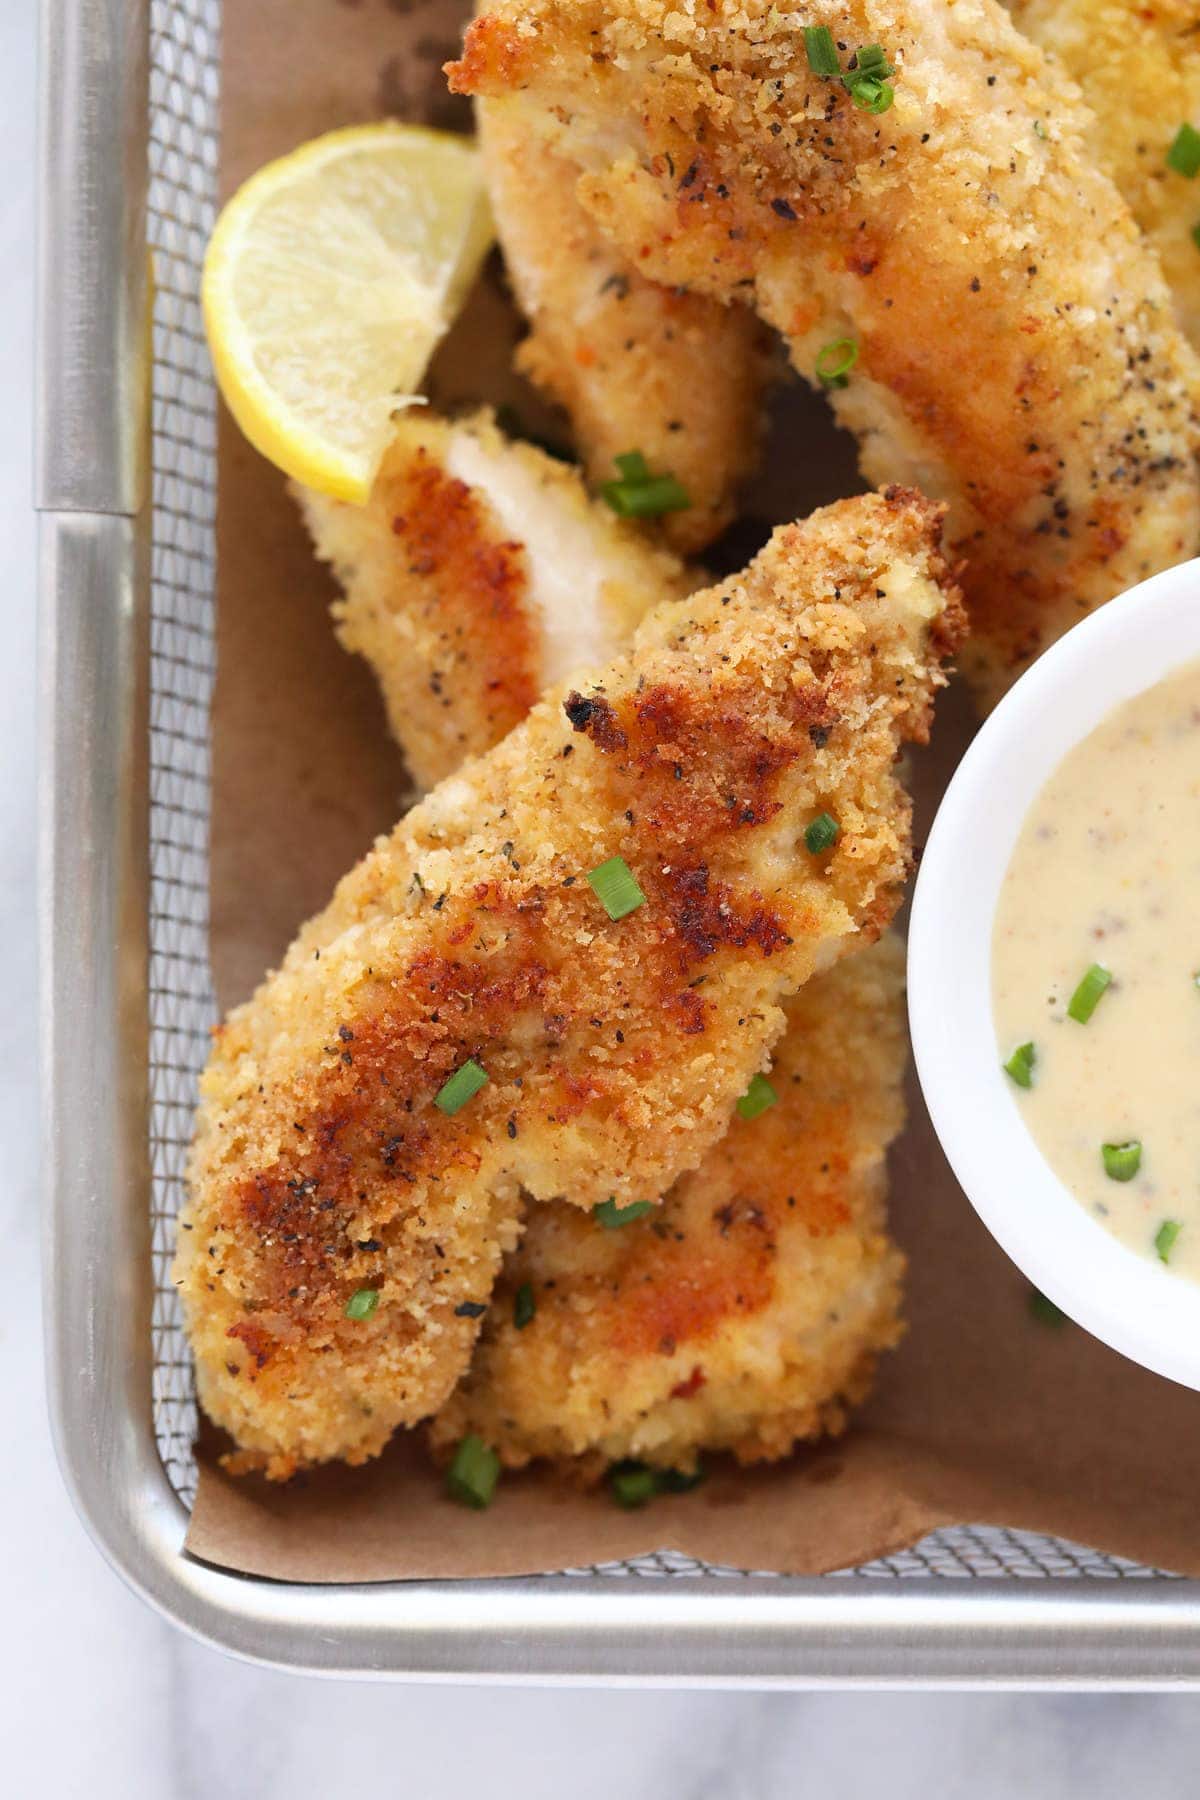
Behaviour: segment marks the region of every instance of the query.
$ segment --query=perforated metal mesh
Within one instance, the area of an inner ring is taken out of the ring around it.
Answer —
[[[910,1551],[830,1574],[826,1579],[891,1579],[932,1576],[959,1579],[1019,1577],[1040,1579],[1090,1577],[1114,1579],[1161,1577],[1165,1572],[1042,1535],[987,1526],[960,1526],[930,1534]],[[577,1576],[713,1577],[717,1578],[774,1577],[775,1571],[703,1563],[676,1551],[660,1551],[637,1559],[562,1571]]]
[[[190,1505],[196,1477],[193,1443],[196,1421],[190,1362],[180,1327],[178,1300],[168,1276],[197,1076],[214,1012],[208,961],[209,706],[215,656],[213,633],[215,475],[215,399],[199,310],[198,283],[204,246],[213,224],[216,196],[219,0],[151,0],[149,235],[154,282],[152,615],[151,638],[151,918],[150,923],[151,1129],[154,1274],[154,1412],[160,1450],[173,1486]]]
[[[154,1300],[154,1414],[160,1451],[172,1485],[189,1506],[195,1494],[195,1405],[190,1364],[168,1271],[198,1074],[215,1014],[208,962],[209,707],[214,667],[215,397],[204,344],[198,297],[199,272],[216,202],[220,0],[152,0],[149,238],[154,270],[153,519],[151,674],[151,1054]],[[1159,1572],[1039,1535],[987,1527],[961,1527],[934,1533],[915,1549],[830,1578],[1149,1577]],[[576,1575],[737,1577],[749,1571],[705,1565],[672,1551],[630,1562],[569,1571]]]

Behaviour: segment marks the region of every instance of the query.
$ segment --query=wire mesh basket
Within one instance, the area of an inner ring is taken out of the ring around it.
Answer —
[[[671,1552],[527,1581],[308,1589],[232,1576],[188,1559],[180,1548],[196,1481],[192,1373],[168,1270],[197,1081],[215,1014],[207,951],[209,714],[214,668],[215,399],[198,304],[199,270],[216,203],[220,0],[62,0],[46,9],[43,177],[42,505],[47,545],[43,656],[51,698],[45,716],[46,1047],[51,1385],[63,1467],[87,1524],[130,1581],[189,1628],[248,1656],[333,1671],[745,1681],[1171,1681],[1200,1670],[1200,1611],[1189,1582],[1037,1534],[979,1526],[938,1531],[912,1550],[816,1582],[708,1566]],[[76,263],[98,257],[113,307],[66,321],[46,302],[47,258]],[[146,309],[152,326],[148,510],[138,466],[145,446],[131,404],[145,393],[127,365],[144,354]],[[87,332],[88,380],[71,386],[63,334]],[[129,266],[138,239],[151,250],[153,281]],[[101,204],[83,207],[78,186],[89,175]],[[80,1121],[93,1154],[79,1156]],[[94,478],[107,451],[108,486]]]
[[[199,273],[216,205],[219,14],[218,0],[151,0],[150,21],[148,238],[153,258],[152,507],[150,682],[150,1118],[154,1282],[154,1417],[156,1438],[171,1484],[187,1505],[195,1495],[195,1410],[189,1355],[182,1335],[177,1297],[168,1277],[197,1080],[216,1013],[208,962],[208,826],[210,775],[208,721],[215,662],[213,622],[216,449],[215,395],[199,304]]]

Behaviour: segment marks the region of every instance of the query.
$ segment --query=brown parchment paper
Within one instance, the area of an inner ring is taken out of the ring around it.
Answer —
[[[485,1515],[452,1505],[411,1436],[365,1470],[320,1470],[282,1488],[222,1474],[206,1441],[187,1547],[201,1558],[249,1573],[317,1582],[492,1575],[574,1567],[666,1547],[734,1566],[812,1574],[901,1549],[940,1524],[980,1521],[1050,1532],[1151,1564],[1200,1575],[1200,1397],[1137,1368],[1072,1326],[1050,1330],[1030,1318],[1027,1284],[988,1237],[950,1175],[913,1084],[910,1124],[893,1157],[893,1224],[911,1260],[906,1343],[884,1362],[876,1395],[847,1436],[766,1471],[717,1466],[701,1489],[632,1514],[539,1474],[505,1478]],[[222,1005],[242,1000],[377,832],[390,827],[405,802],[407,782],[366,667],[337,648],[328,621],[331,583],[313,559],[282,479],[221,419],[219,507],[219,674],[215,709],[212,922],[214,966]],[[470,124],[438,74],[462,27],[463,0],[225,0],[222,186],[227,193],[261,162],[330,127],[391,114],[452,126]],[[766,472],[747,501],[757,517],[787,517],[858,486],[851,445],[829,426],[822,404],[793,389],[779,405]],[[429,391],[440,407],[483,398],[514,403],[532,423],[537,410],[508,370],[519,327],[504,297],[494,260],[488,276],[436,360]],[[973,727],[961,693],[942,700],[933,747],[917,760],[921,830]]]

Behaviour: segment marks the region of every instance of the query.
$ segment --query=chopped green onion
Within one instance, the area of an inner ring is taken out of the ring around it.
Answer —
[[[344,1311],[347,1318],[357,1321],[364,1321],[374,1313],[378,1305],[379,1295],[377,1289],[363,1288],[356,1291],[347,1301]]]
[[[1200,172],[1200,133],[1189,123],[1184,122],[1179,128],[1167,152],[1166,163],[1171,170],[1190,180],[1195,179]]]
[[[1090,1019],[1099,1000],[1112,981],[1111,972],[1100,964],[1092,964],[1076,987],[1067,1008],[1068,1016],[1081,1024],[1086,1024]]]
[[[634,450],[614,457],[621,479],[602,484],[602,495],[615,512],[624,517],[652,517],[689,508],[691,504],[687,490],[670,474],[652,475],[642,451]]]
[[[514,1297],[513,1322],[516,1330],[523,1330],[534,1318],[536,1311],[536,1303],[532,1283],[524,1282],[518,1288]]]
[[[652,1468],[635,1461],[627,1460],[614,1465],[609,1472],[610,1491],[619,1505],[627,1509],[640,1508],[661,1493],[686,1493],[696,1488],[705,1479],[705,1471],[699,1463],[693,1471]]]
[[[634,1201],[623,1207],[619,1206],[614,1196],[609,1199],[593,1207],[593,1216],[605,1229],[613,1229],[623,1226],[643,1217],[654,1209],[654,1203],[649,1201]]]
[[[456,1114],[488,1081],[487,1073],[477,1061],[470,1059],[449,1077],[435,1096],[435,1104],[447,1117]]]
[[[635,484],[644,484],[651,479],[649,468],[643,453],[638,450],[617,455],[614,459],[622,480]]]
[[[840,75],[840,63],[836,46],[831,30],[826,26],[804,27],[805,48],[809,67],[813,73],[823,76]]]
[[[823,347],[816,358],[815,373],[818,380],[824,388],[841,388],[848,385],[848,375],[858,361],[859,347],[855,340],[848,338],[831,341]]]
[[[604,483],[600,491],[614,512],[623,517],[649,518],[691,508],[691,501],[688,492],[677,479],[669,474],[637,482],[625,481]]]
[[[878,116],[889,110],[894,101],[894,92],[887,80],[897,72],[888,62],[886,53],[880,44],[865,46],[858,51],[854,59],[855,66],[842,76],[842,81],[856,106]]]
[[[851,80],[857,75],[868,75],[882,79],[894,75],[896,71],[887,61],[887,54],[880,44],[873,44],[862,47],[856,54],[854,60],[857,67],[844,79]]]
[[[618,1505],[626,1509],[636,1509],[648,1503],[660,1489],[657,1471],[635,1463],[618,1464],[611,1472],[609,1480],[611,1492]]]
[[[1106,1143],[1100,1148],[1106,1174],[1112,1179],[1123,1182],[1133,1179],[1141,1166],[1142,1146],[1140,1140],[1130,1140],[1119,1144]]]
[[[1004,1070],[1018,1086],[1029,1090],[1033,1084],[1033,1068],[1036,1058],[1035,1044],[1031,1041],[1017,1047],[1006,1062],[1002,1066]]]
[[[1182,1228],[1182,1221],[1168,1220],[1163,1222],[1155,1236],[1154,1245],[1160,1260],[1165,1264],[1169,1262],[1173,1248]]]
[[[894,101],[894,91],[890,85],[872,75],[859,78],[844,78],[853,102],[857,107],[874,115],[881,115],[890,109]]]
[[[761,1074],[754,1074],[745,1093],[740,1097],[736,1104],[737,1113],[743,1120],[753,1120],[759,1116],[777,1102],[778,1096],[770,1082]]]
[[[1040,1323],[1055,1329],[1061,1328],[1067,1321],[1067,1316],[1046,1296],[1034,1288],[1029,1296],[1029,1309],[1032,1317]]]
[[[496,1453],[475,1434],[470,1434],[459,1443],[445,1480],[448,1491],[455,1500],[477,1510],[487,1509],[493,1497],[500,1473],[500,1462]]]
[[[837,841],[840,835],[840,825],[828,812],[823,812],[810,822],[804,831],[804,839],[807,850],[812,854],[819,854],[832,847]]]
[[[1045,126],[1040,119],[1036,119],[1033,124],[1033,129],[1036,136],[1043,140],[1047,140],[1048,136]]]
[[[1200,222],[1192,228],[1191,234],[1192,240],[1196,247],[1200,250]]]
[[[617,856],[609,859],[588,873],[586,879],[612,920],[617,921],[629,915],[645,903],[645,896],[623,858]]]

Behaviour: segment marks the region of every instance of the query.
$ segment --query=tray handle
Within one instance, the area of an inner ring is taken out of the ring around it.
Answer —
[[[147,244],[149,25],[147,0],[43,0],[39,124],[38,359],[35,396],[35,503],[40,510],[133,514],[145,495],[150,352],[149,321],[150,275]]]

